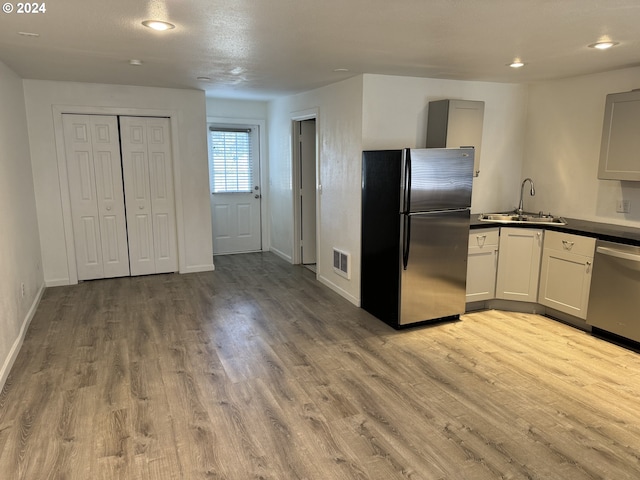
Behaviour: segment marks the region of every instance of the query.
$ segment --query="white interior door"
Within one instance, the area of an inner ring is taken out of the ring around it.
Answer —
[[[258,251],[262,250],[261,231],[261,201],[259,139],[258,126],[247,126],[211,125],[209,133],[209,151],[213,244],[213,255]]]
[[[123,187],[117,118],[113,116],[73,115],[63,115],[63,123],[73,229],[78,279],[83,280],[124,276],[129,275],[126,220],[124,208]]]
[[[302,264],[311,265],[316,263],[316,252],[317,248],[316,241],[316,126],[315,119],[299,121],[300,170],[301,232],[301,258]]]
[[[139,275],[177,271],[177,247],[173,185],[173,171],[169,130],[169,120],[165,118],[127,117],[120,117],[122,156],[122,164],[124,179],[131,275]]]

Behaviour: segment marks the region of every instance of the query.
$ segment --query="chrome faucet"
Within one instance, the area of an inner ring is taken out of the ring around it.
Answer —
[[[530,191],[530,195],[533,196],[535,195],[535,189],[533,180],[530,178],[525,178],[522,183],[521,188],[519,204],[516,213],[521,216],[524,212],[523,207],[523,195],[524,187],[526,182],[529,181],[531,186]]]

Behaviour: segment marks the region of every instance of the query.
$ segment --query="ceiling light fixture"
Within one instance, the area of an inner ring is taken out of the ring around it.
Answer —
[[[142,65],[143,62],[141,60],[137,59],[130,59],[129,62],[129,64],[134,66],[138,66]]]
[[[175,25],[168,22],[156,20],[146,20],[142,21],[142,25],[155,30],[160,31],[164,31],[169,30],[175,28]]]
[[[195,78],[199,81],[209,82],[210,80],[211,82],[211,78],[207,76],[199,76]]]
[[[20,31],[22,32],[18,32],[19,35],[29,37],[38,37],[41,35],[37,33],[26,32]]]
[[[516,59],[511,63],[507,65],[511,67],[512,68],[520,68],[524,66],[526,64],[519,59]]]
[[[588,45],[589,48],[593,48],[601,50],[605,50],[610,48],[619,44],[619,42],[607,41],[601,41]]]
[[[349,69],[345,68],[337,68],[332,71],[334,72],[338,72],[336,73],[345,72],[349,72]]]

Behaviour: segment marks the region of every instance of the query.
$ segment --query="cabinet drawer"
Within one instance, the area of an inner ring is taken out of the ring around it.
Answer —
[[[469,248],[475,247],[482,248],[492,246],[497,246],[499,242],[499,228],[489,228],[487,229],[482,229],[472,230],[469,235]]]
[[[553,231],[547,231],[545,235],[544,244],[545,249],[549,248],[555,250],[568,252],[579,255],[590,257],[594,256],[596,238],[595,238]]]

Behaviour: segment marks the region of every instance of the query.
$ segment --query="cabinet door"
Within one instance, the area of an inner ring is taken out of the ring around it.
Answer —
[[[177,250],[171,150],[169,140],[169,124],[166,118],[120,117],[121,129],[122,159],[126,197],[126,205],[131,275],[138,275],[177,271]]]
[[[64,114],[63,123],[74,241],[78,279],[84,280],[124,276],[129,275],[129,262],[127,244],[127,237],[117,120],[114,116],[76,115]]]
[[[463,146],[474,146],[474,175],[478,175],[481,150],[484,112],[484,102],[467,100],[438,100],[429,103],[426,148],[457,148]]]
[[[586,320],[592,269],[592,258],[563,251],[545,248],[543,253],[538,303]]]
[[[598,175],[599,179],[610,179],[640,181],[640,165],[638,161],[638,153],[640,149],[640,137],[637,126],[640,119],[640,90],[622,93],[607,95],[605,110]]]
[[[447,148],[455,148],[463,146],[474,146],[474,174],[478,175],[479,171],[483,127],[484,107],[484,102],[480,101],[456,100],[450,100],[447,142]]]
[[[537,302],[538,285],[542,247],[543,231],[539,229],[517,228],[501,228],[500,235],[498,270],[496,286],[496,298],[532,302]]]
[[[498,248],[497,245],[483,248],[479,247],[470,247],[468,255],[466,292],[466,301],[469,302],[489,300],[495,298],[496,274],[497,268]]]
[[[466,296],[466,301],[469,302],[489,300],[495,298],[495,293],[498,253],[499,228],[491,228],[489,229],[480,229],[471,231],[469,235],[469,245],[467,265]]]

